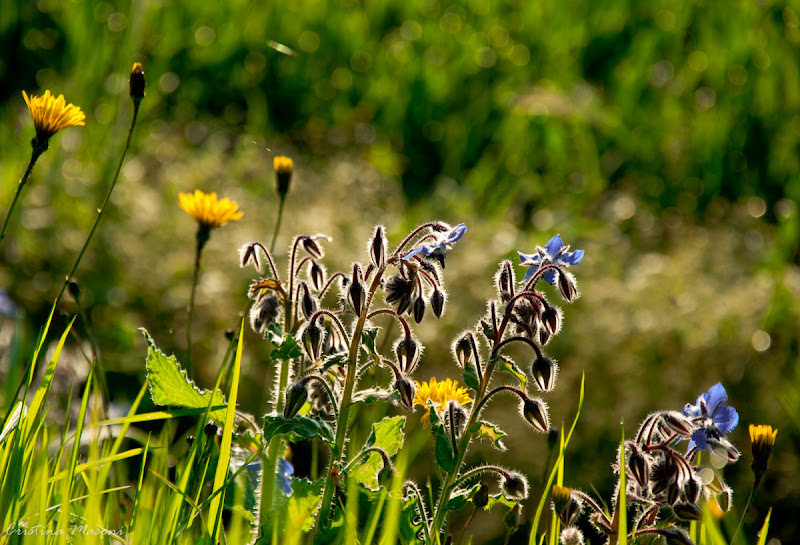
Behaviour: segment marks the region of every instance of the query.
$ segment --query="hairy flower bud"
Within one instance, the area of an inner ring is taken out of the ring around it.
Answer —
[[[702,488],[700,482],[697,477],[694,476],[688,479],[687,479],[683,486],[683,492],[688,502],[693,504],[698,502]]]
[[[557,308],[545,303],[545,307],[542,313],[541,318],[543,324],[549,335],[553,335],[557,334],[561,326],[561,315]]]
[[[301,338],[302,344],[309,358],[313,362],[319,361],[321,354],[321,350],[323,339],[323,330],[314,322],[308,324],[301,334]]]
[[[408,379],[402,377],[397,379],[394,385],[394,389],[399,393],[401,405],[409,411],[413,410],[413,403],[416,391],[415,385]]]
[[[280,299],[275,295],[266,295],[257,300],[252,306],[250,310],[250,323],[253,330],[257,333],[263,335],[265,334],[269,325],[276,321],[281,309]]]
[[[378,225],[375,230],[374,235],[369,245],[369,255],[371,264],[377,269],[384,269],[386,265],[385,262],[385,258],[387,251],[387,241],[384,232],[384,226]]]
[[[501,484],[504,496],[509,499],[518,501],[527,498],[528,494],[528,484],[526,479],[522,474],[515,472],[510,472],[507,476],[503,477]]]
[[[553,509],[564,527],[572,526],[580,513],[582,507],[581,503],[572,493],[572,489],[555,485],[552,489]]]
[[[473,355],[471,339],[470,338],[474,336],[471,331],[467,331],[455,341],[452,348],[454,357],[459,366],[463,368],[467,362],[471,361]]]
[[[573,302],[578,296],[577,284],[573,275],[563,270],[559,272],[557,281],[559,290],[563,298],[568,302]]]
[[[678,503],[673,506],[673,510],[679,519],[691,521],[701,521],[703,516],[702,509],[695,503]]]
[[[537,386],[541,391],[548,392],[553,390],[558,371],[558,365],[545,355],[540,355],[534,361],[531,370],[532,375]]]
[[[636,482],[640,487],[645,488],[649,482],[650,466],[649,458],[634,444],[629,444],[630,452],[626,462],[626,465]]]
[[[448,423],[452,427],[454,434],[457,439],[460,438],[463,433],[467,420],[467,414],[463,407],[457,402],[453,400],[449,400],[446,407],[446,412]],[[458,448],[455,444],[453,448]]]
[[[421,323],[424,317],[426,304],[422,296],[420,296],[415,299],[413,306],[413,315],[414,319],[417,324]]]
[[[303,236],[301,242],[304,249],[312,258],[316,260],[320,259],[324,256],[324,252],[321,246],[317,241],[318,238],[323,238],[327,240],[331,240],[327,236],[318,234],[314,236]]]
[[[348,302],[356,315],[360,316],[365,309],[366,295],[366,290],[361,280],[361,273],[360,266],[356,263],[353,269],[353,273],[351,281],[347,291],[347,296]]]
[[[479,488],[476,492],[472,499],[472,502],[476,508],[476,509],[480,509],[488,505],[489,499],[489,488],[486,484],[482,482]]]
[[[309,271],[309,277],[313,286],[314,290],[318,292],[322,290],[325,284],[325,273],[324,268],[315,261],[312,261]]]
[[[431,306],[435,316],[440,319],[444,311],[446,296],[444,292],[437,287],[433,292],[430,299]]]
[[[659,528],[657,532],[665,538],[667,545],[695,545],[686,531],[679,527],[675,526],[671,526],[666,528]]]
[[[501,263],[500,268],[495,277],[496,286],[500,299],[505,302],[509,301],[514,295],[515,275],[510,261],[506,260]]]
[[[585,541],[582,532],[577,528],[573,527],[569,527],[562,530],[559,538],[561,545],[584,545]]]
[[[301,380],[288,387],[285,394],[285,402],[283,414],[284,418],[289,419],[293,418],[300,410],[306,402],[308,398],[308,389],[306,384],[307,380]]]
[[[538,431],[545,433],[549,430],[549,422],[547,406],[544,402],[537,398],[536,399],[526,398],[525,399],[521,408],[523,417]]]
[[[411,373],[415,368],[420,356],[421,352],[418,342],[412,337],[408,336],[399,340],[395,346],[395,352],[400,370],[405,373]]]
[[[146,82],[142,64],[137,62],[133,64],[129,79],[129,90],[131,99],[137,104],[142,100],[145,95],[145,90]]]
[[[720,508],[723,512],[727,512],[731,510],[732,504],[732,499],[733,491],[728,485],[723,485],[721,493],[717,497],[717,502]]]
[[[302,313],[307,320],[317,311],[317,302],[311,295],[308,286],[305,282],[300,282],[300,305]]]

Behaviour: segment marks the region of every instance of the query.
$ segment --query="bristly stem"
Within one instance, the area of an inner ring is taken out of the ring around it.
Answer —
[[[133,131],[137,121],[140,103],[134,99],[133,116],[124,148],[111,183],[101,206],[98,210],[98,215],[70,272],[66,277],[63,285],[56,299],[54,306],[56,307],[60,301],[78,267],[89,244],[96,230],[109,201],[118,179],[123,163],[131,142]]]
[[[284,197],[280,197],[279,206],[277,218],[270,247],[270,253],[274,252],[277,237],[281,226],[284,207],[285,199]]]
[[[46,149],[34,145],[29,163],[24,174],[19,183],[3,224],[2,229],[0,232],[0,245],[4,238],[7,226],[23,188],[27,182],[27,181],[38,158]]]

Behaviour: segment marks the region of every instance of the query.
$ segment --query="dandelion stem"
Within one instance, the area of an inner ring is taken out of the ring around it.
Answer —
[[[754,502],[757,491],[763,476],[756,474],[752,488],[745,508],[742,514],[741,518],[733,535],[729,544],[733,545],[736,543],[736,539],[743,525],[745,519]]]
[[[191,372],[191,348],[192,344],[191,340],[192,322],[193,312],[195,304],[195,299],[199,276],[202,250],[209,237],[209,230],[200,225],[197,232],[197,242],[195,256],[193,275],[193,279],[189,304],[186,331],[187,354],[186,365],[187,371]]]
[[[7,226],[23,188],[27,182],[36,161],[46,148],[42,149],[41,147],[34,146],[32,150],[31,158],[24,174],[19,183],[3,224],[2,229],[0,232],[0,245],[4,238]]]
[[[63,285],[56,299],[54,306],[56,307],[60,301],[78,267],[89,244],[96,230],[112,194],[118,179],[121,169],[123,163],[131,142],[133,131],[137,120],[139,109],[139,102],[134,100],[133,116],[124,148],[111,183],[101,206],[98,210],[98,215],[70,272],[66,277]]]
[[[273,234],[272,240],[270,246],[270,253],[274,252],[276,241],[281,226],[284,207],[285,199],[284,197],[280,197],[279,206],[277,218],[275,228]]]

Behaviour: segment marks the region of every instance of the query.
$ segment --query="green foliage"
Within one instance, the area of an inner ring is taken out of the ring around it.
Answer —
[[[147,376],[153,402],[159,405],[202,409],[210,406],[209,417],[221,426],[225,421],[227,404],[223,395],[219,390],[212,392],[199,389],[188,376],[186,370],[182,368],[174,356],[167,357],[157,347],[147,331],[142,328],[148,347],[148,352],[146,360]]]
[[[322,420],[298,414],[292,418],[287,420],[281,415],[265,415],[263,431],[265,441],[268,442],[274,437],[280,435],[286,435],[289,440],[296,440],[317,438],[332,446],[333,442],[333,433],[328,423]]]
[[[527,380],[525,373],[519,369],[515,362],[509,358],[501,355],[496,361],[498,365],[498,369],[511,374],[516,379],[523,390],[526,388]]]
[[[432,432],[434,439],[435,458],[438,465],[443,471],[450,473],[455,469],[456,460],[451,438],[438,416],[436,410],[433,406],[429,406],[428,409],[430,417],[431,432]]]
[[[480,421],[470,428],[469,433],[477,433],[477,437],[489,439],[498,450],[505,451],[506,449],[502,442],[502,438],[507,436],[507,434],[494,424],[488,422]]]
[[[372,426],[372,430],[364,448],[373,447],[379,447],[390,457],[395,455],[403,445],[404,436],[403,429],[406,419],[403,415],[395,417],[386,417]],[[377,490],[379,486],[379,475],[384,468],[383,457],[377,452],[372,451],[363,460],[355,464],[348,472],[348,476],[371,490]]]

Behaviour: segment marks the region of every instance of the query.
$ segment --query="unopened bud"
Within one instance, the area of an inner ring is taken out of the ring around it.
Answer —
[[[411,336],[400,339],[395,346],[395,352],[400,370],[405,373],[411,373],[416,366],[420,356],[421,352],[417,341]]]
[[[515,278],[513,268],[510,261],[506,260],[502,262],[499,270],[495,277],[496,285],[500,299],[505,302],[509,301],[514,295],[514,288]]]
[[[521,514],[521,503],[516,503],[508,512],[504,518],[504,523],[507,529],[507,532],[509,535],[514,532],[518,528],[520,524]]]
[[[447,413],[449,424],[452,428],[457,439],[460,438],[466,425],[467,419],[467,414],[463,407],[457,402],[451,399],[447,404]],[[455,444],[453,448],[458,448]]]
[[[506,498],[519,501],[528,497],[528,484],[526,479],[522,474],[515,472],[510,472],[502,481],[502,490]]]
[[[572,489],[555,485],[552,490],[553,508],[563,526],[568,527],[573,525],[581,511],[581,504],[572,493]]]
[[[312,362],[317,362],[320,358],[323,339],[323,330],[315,323],[309,323],[303,331],[301,335],[302,344]]]
[[[280,198],[284,199],[289,191],[293,169],[293,161],[291,158],[284,156],[274,156],[273,163],[275,174],[276,190]]]
[[[751,468],[756,476],[760,478],[767,471],[769,459],[771,455],[778,429],[773,430],[772,426],[766,425],[749,425],[749,432],[751,440],[752,456],[753,458]]]
[[[665,538],[667,545],[695,545],[686,531],[676,526],[671,526],[663,529],[658,529],[660,534]]]
[[[525,398],[522,407],[522,416],[538,431],[545,433],[549,430],[549,421],[547,407],[545,403],[537,398],[538,399]]]
[[[350,305],[356,315],[360,316],[364,309],[366,301],[366,290],[361,280],[361,270],[359,264],[355,263],[353,268],[353,272],[351,281],[347,291],[347,298]]]
[[[321,291],[325,284],[325,272],[322,266],[319,265],[316,261],[312,261],[310,266],[309,275],[312,285],[317,292]]]
[[[629,446],[631,450],[626,463],[629,470],[637,484],[642,488],[646,487],[649,481],[649,475],[650,471],[648,458],[634,443]]]
[[[380,225],[376,227],[374,235],[370,243],[369,248],[370,261],[375,268],[380,270],[385,268],[385,258],[387,250],[387,243],[383,226]]]
[[[478,509],[482,508],[488,505],[489,499],[489,487],[485,483],[481,483],[479,488],[476,492],[472,499],[473,505]]]
[[[553,390],[558,370],[557,364],[543,354],[534,360],[531,371],[538,388],[542,391],[549,392]]]
[[[80,294],[80,288],[79,284],[75,281],[74,280],[70,280],[68,284],[68,288],[69,292],[75,300],[77,300]]]
[[[300,305],[302,313],[307,320],[317,311],[317,302],[311,295],[308,286],[305,282],[300,282]]]
[[[437,318],[441,318],[444,311],[446,297],[445,293],[438,288],[435,288],[431,296],[430,300],[432,309],[434,314]]]
[[[545,307],[541,317],[542,322],[549,335],[556,335],[560,329],[561,323],[561,316],[557,308],[545,303]]]
[[[562,530],[559,540],[562,545],[585,545],[584,537],[582,533],[578,528],[574,527],[569,527]]]
[[[285,395],[285,404],[283,413],[284,419],[291,419],[297,414],[306,402],[308,398],[308,390],[305,379],[295,383],[288,388]]]
[[[218,429],[216,425],[212,422],[208,422],[204,427],[204,434],[208,437],[213,437],[217,435]]]
[[[689,521],[700,521],[703,517],[702,509],[696,503],[681,503],[673,505],[673,510],[678,518]]]
[[[730,511],[732,504],[732,499],[733,491],[728,485],[723,485],[721,493],[717,497],[717,502],[720,508],[724,512]]]
[[[422,296],[418,296],[414,302],[413,309],[413,315],[414,319],[417,324],[421,323],[424,317],[426,304]]]
[[[308,236],[304,236],[302,240],[302,244],[305,251],[314,259],[321,259],[324,255],[323,249],[320,245],[316,240],[318,238],[328,238],[323,235],[317,235],[313,237]]]
[[[539,343],[541,346],[545,346],[549,341],[551,337],[551,335],[547,330],[547,329],[543,327],[539,329],[538,337]]]
[[[574,277],[572,274],[565,271],[560,271],[558,275],[558,287],[563,298],[568,302],[572,302],[578,297],[578,292],[576,282]]]
[[[471,361],[473,353],[471,343],[470,337],[472,337],[472,332],[468,331],[466,333],[455,341],[452,348],[455,359],[459,366],[463,368],[467,362]]]
[[[142,64],[137,62],[133,64],[129,79],[129,84],[130,96],[134,102],[138,104],[142,100],[145,95],[145,90],[146,82]]]
[[[685,483],[683,487],[683,491],[686,498],[689,503],[696,503],[699,499],[702,488],[699,480],[695,477],[690,477]]]
[[[401,405],[409,411],[413,410],[413,405],[416,389],[413,383],[407,379],[401,377],[395,382],[394,386],[395,390],[399,393]]]
[[[692,434],[694,430],[694,427],[688,419],[680,413],[675,411],[670,411],[668,412],[661,413],[661,422],[662,426],[671,431],[687,437]]]

